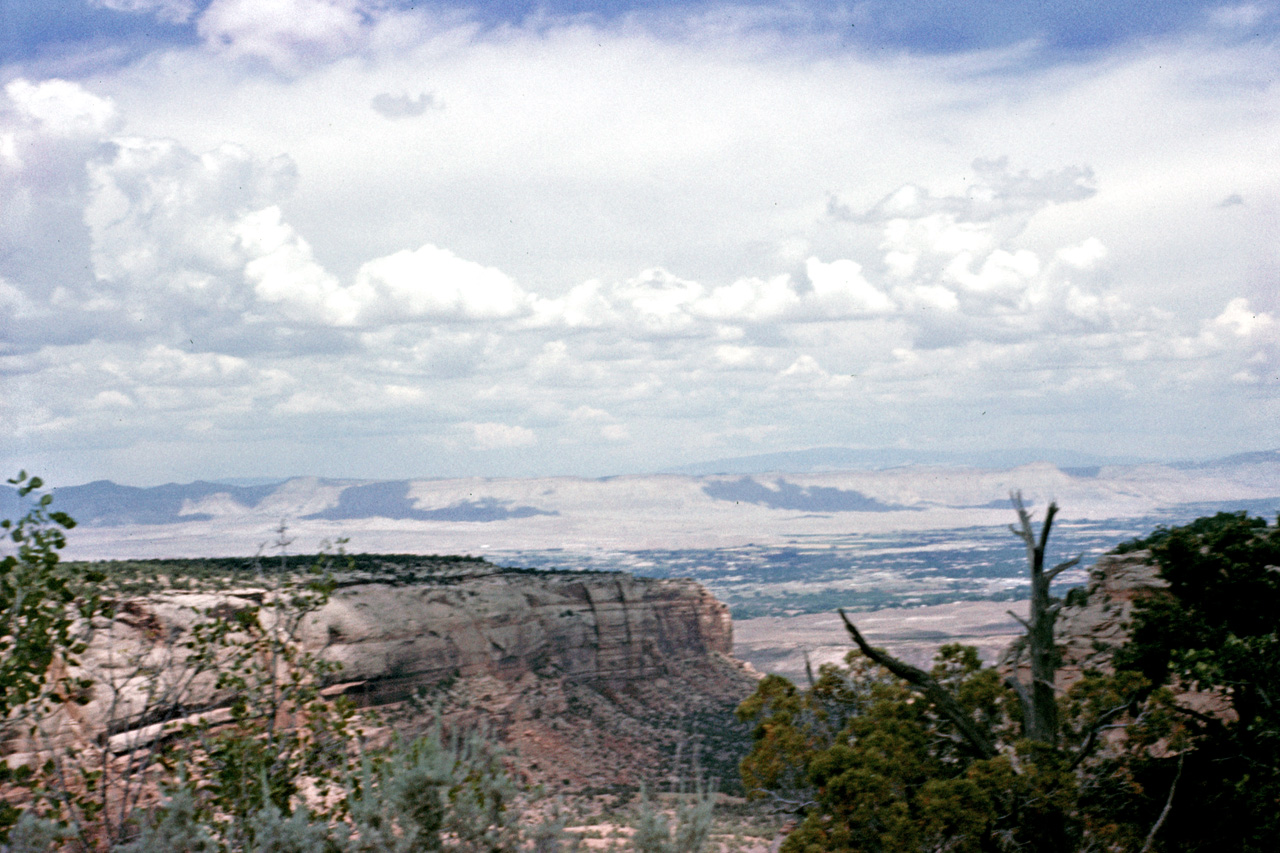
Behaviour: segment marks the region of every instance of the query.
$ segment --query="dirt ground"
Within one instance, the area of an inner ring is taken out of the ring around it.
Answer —
[[[896,608],[850,614],[850,618],[869,641],[916,665],[927,665],[939,647],[950,642],[959,642],[977,647],[985,662],[993,662],[1012,639],[1021,633],[1021,627],[1006,611],[1013,610],[1025,617],[1027,602],[998,602],[980,601],[911,608]],[[798,681],[805,679],[805,656],[807,652],[815,672],[822,663],[839,663],[853,646],[837,612],[783,617],[764,617],[734,621],[734,655],[763,673],[773,673]]]

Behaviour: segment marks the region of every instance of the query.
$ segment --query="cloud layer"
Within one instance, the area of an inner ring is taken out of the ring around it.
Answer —
[[[380,477],[481,473],[612,473],[785,448],[833,444],[951,449],[1039,445],[1131,455],[1207,455],[1280,443],[1280,316],[1274,247],[1279,164],[1274,46],[1231,36],[1243,12],[1223,14],[1196,33],[1063,66],[1037,67],[1016,50],[934,58],[870,55],[734,19],[689,18],[669,33],[637,21],[564,20],[484,32],[469,22],[350,0],[216,1],[201,10],[175,2],[110,5],[194,22],[203,44],[157,51],[88,81],[8,75],[0,112],[0,417],[9,465],[131,481],[299,473]]]

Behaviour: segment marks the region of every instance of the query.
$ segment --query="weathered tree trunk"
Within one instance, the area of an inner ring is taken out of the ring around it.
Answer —
[[[1036,536],[1020,492],[1013,492],[1010,497],[1021,524],[1009,528],[1026,543],[1031,585],[1030,620],[1011,613],[1027,630],[1026,641],[1030,661],[1031,683],[1027,686],[1014,674],[1007,680],[1019,696],[1023,711],[1023,733],[1029,739],[1054,747],[1058,744],[1059,722],[1055,691],[1056,671],[1060,661],[1054,641],[1054,626],[1062,603],[1050,597],[1050,584],[1061,572],[1078,564],[1079,557],[1061,563],[1048,570],[1044,568],[1045,549],[1058,507],[1050,502],[1039,536]],[[853,641],[866,656],[923,691],[934,700],[939,710],[955,724],[974,753],[984,757],[996,755],[993,737],[980,729],[948,692],[927,673],[869,645],[841,609],[840,614]]]
[[[1031,679],[1030,686],[1022,684],[1015,673],[1009,678],[1020,698],[1024,713],[1023,730],[1028,739],[1052,746],[1058,746],[1059,722],[1055,691],[1056,672],[1061,660],[1054,642],[1054,626],[1062,604],[1050,597],[1050,584],[1061,572],[1078,564],[1079,557],[1061,563],[1046,571],[1044,566],[1046,545],[1057,510],[1056,502],[1049,504],[1039,537],[1035,535],[1030,516],[1025,507],[1020,492],[1013,492],[1010,497],[1019,516],[1020,525],[1009,527],[1026,545],[1031,584],[1030,612],[1028,621],[1014,615],[1025,627]]]

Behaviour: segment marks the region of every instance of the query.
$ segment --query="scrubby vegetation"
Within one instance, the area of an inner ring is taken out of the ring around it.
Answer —
[[[108,574],[100,564],[62,563],[58,557],[73,519],[51,510],[40,480],[22,475],[14,481],[22,498],[36,495],[26,516],[3,525],[16,549],[0,563],[0,738],[28,750],[0,765],[0,852],[43,853],[54,850],[123,853],[414,853],[425,850],[553,852],[578,846],[555,807],[533,820],[540,792],[520,787],[504,751],[479,731],[447,732],[438,724],[425,735],[402,743],[376,717],[323,694],[322,684],[336,666],[300,650],[297,628],[343,580],[441,581],[502,570],[474,558],[358,557],[326,551],[304,562],[283,554],[273,563],[232,561],[135,562]],[[223,588],[241,583],[255,587],[252,596],[216,598],[217,606],[191,612],[191,629],[175,649],[164,636],[134,660],[122,654],[108,677],[95,681],[71,676],[91,634],[128,602],[120,593],[188,585]],[[645,853],[695,853],[707,843],[714,794],[702,787],[676,808],[674,825],[646,800],[636,812],[627,847]],[[106,692],[107,730],[91,743],[66,741],[68,713],[93,690]],[[191,714],[188,690],[201,679],[229,701],[220,709]],[[143,707],[123,710],[125,689],[144,699]]]
[[[93,573],[115,593],[141,595],[164,590],[227,589],[258,584],[265,579],[297,578],[306,574],[318,565],[324,565],[335,587],[368,582],[399,584],[447,584],[485,575],[516,574],[555,574],[557,570],[498,566],[481,557],[466,555],[358,554],[343,553],[341,562],[334,562],[332,552],[324,550],[315,553],[275,554],[269,556],[202,558],[169,558],[133,560],[67,561],[63,563],[65,570],[73,574]],[[596,570],[576,573],[605,574]]]
[[[418,739],[399,742],[381,721],[320,690],[333,665],[301,652],[294,636],[301,619],[345,581],[442,582],[503,570],[474,558],[321,554],[264,560],[144,561],[106,565],[61,562],[57,556],[74,521],[51,509],[38,478],[10,480],[32,504],[24,517],[4,524],[13,552],[0,561],[0,717],[6,740],[33,746],[0,767],[0,851],[371,853],[571,849],[593,834],[644,853],[692,853],[713,844],[712,792],[698,786],[663,811],[647,796],[569,834],[566,813],[518,783],[507,755],[481,733],[433,729]],[[1044,567],[1053,506],[1038,535],[1017,501],[1031,572],[1032,612],[1023,649],[1029,663],[1002,670],[983,666],[973,648],[946,646],[926,673],[866,644],[853,622],[845,620],[856,648],[843,666],[825,665],[803,686],[769,675],[738,712],[753,728],[753,749],[740,766],[745,789],[796,819],[782,853],[830,851],[1134,851],[1270,851],[1280,829],[1280,525],[1227,512],[1120,546],[1120,552],[1148,551],[1168,588],[1136,603],[1128,640],[1113,652],[1110,669],[1086,672],[1063,694],[1052,689],[1058,659],[1051,632],[1062,602],[1047,594],[1053,577],[1074,562]],[[174,672],[143,660],[123,678],[147,685],[148,708],[93,743],[42,745],[41,736],[91,688],[74,667],[91,630],[113,614],[123,592],[192,587],[258,588],[247,604],[197,613]],[[202,677],[231,699],[221,715],[189,713],[178,693]],[[733,836],[739,841],[760,829],[746,817]]]
[[[1260,519],[1224,513],[1126,545],[1124,552],[1148,549],[1169,589],[1137,603],[1128,642],[1115,651],[1111,670],[1086,672],[1064,695],[1047,694],[1052,705],[1038,707],[1031,688],[1051,688],[1057,649],[1047,646],[1050,675],[1027,685],[1008,672],[981,666],[973,649],[945,646],[930,673],[916,671],[878,650],[851,651],[845,666],[824,665],[806,688],[768,676],[738,713],[755,725],[753,750],[742,765],[744,783],[755,793],[797,813],[800,823],[783,844],[782,853],[830,851],[1252,851],[1275,850],[1280,820],[1280,530]],[[1055,617],[1061,602],[1049,598],[1038,615],[1034,599],[1028,642],[1034,655],[1037,615]],[[1046,542],[1052,507],[1038,544]]]

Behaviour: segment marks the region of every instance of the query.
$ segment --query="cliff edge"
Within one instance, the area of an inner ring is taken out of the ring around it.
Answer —
[[[728,608],[693,580],[639,578],[620,573],[541,572],[503,569],[482,563],[454,573],[400,577],[345,577],[323,607],[305,616],[295,633],[302,650],[341,665],[327,680],[326,693],[380,709],[385,720],[410,735],[442,715],[446,722],[482,726],[517,751],[517,766],[529,781],[574,788],[635,784],[644,779],[692,771],[694,765],[729,780],[745,743],[731,712],[755,688],[754,672],[732,657],[732,625]],[[97,740],[120,752],[174,730],[176,720],[224,720],[231,697],[215,690],[216,672],[195,673],[188,645],[195,625],[211,617],[225,619],[272,596],[267,588],[245,588],[214,592],[164,592],[117,600],[113,618],[99,617],[76,674],[93,682],[82,705],[68,705],[48,734],[46,745],[67,747]],[[28,752],[34,746],[19,736],[5,744],[7,754]]]

